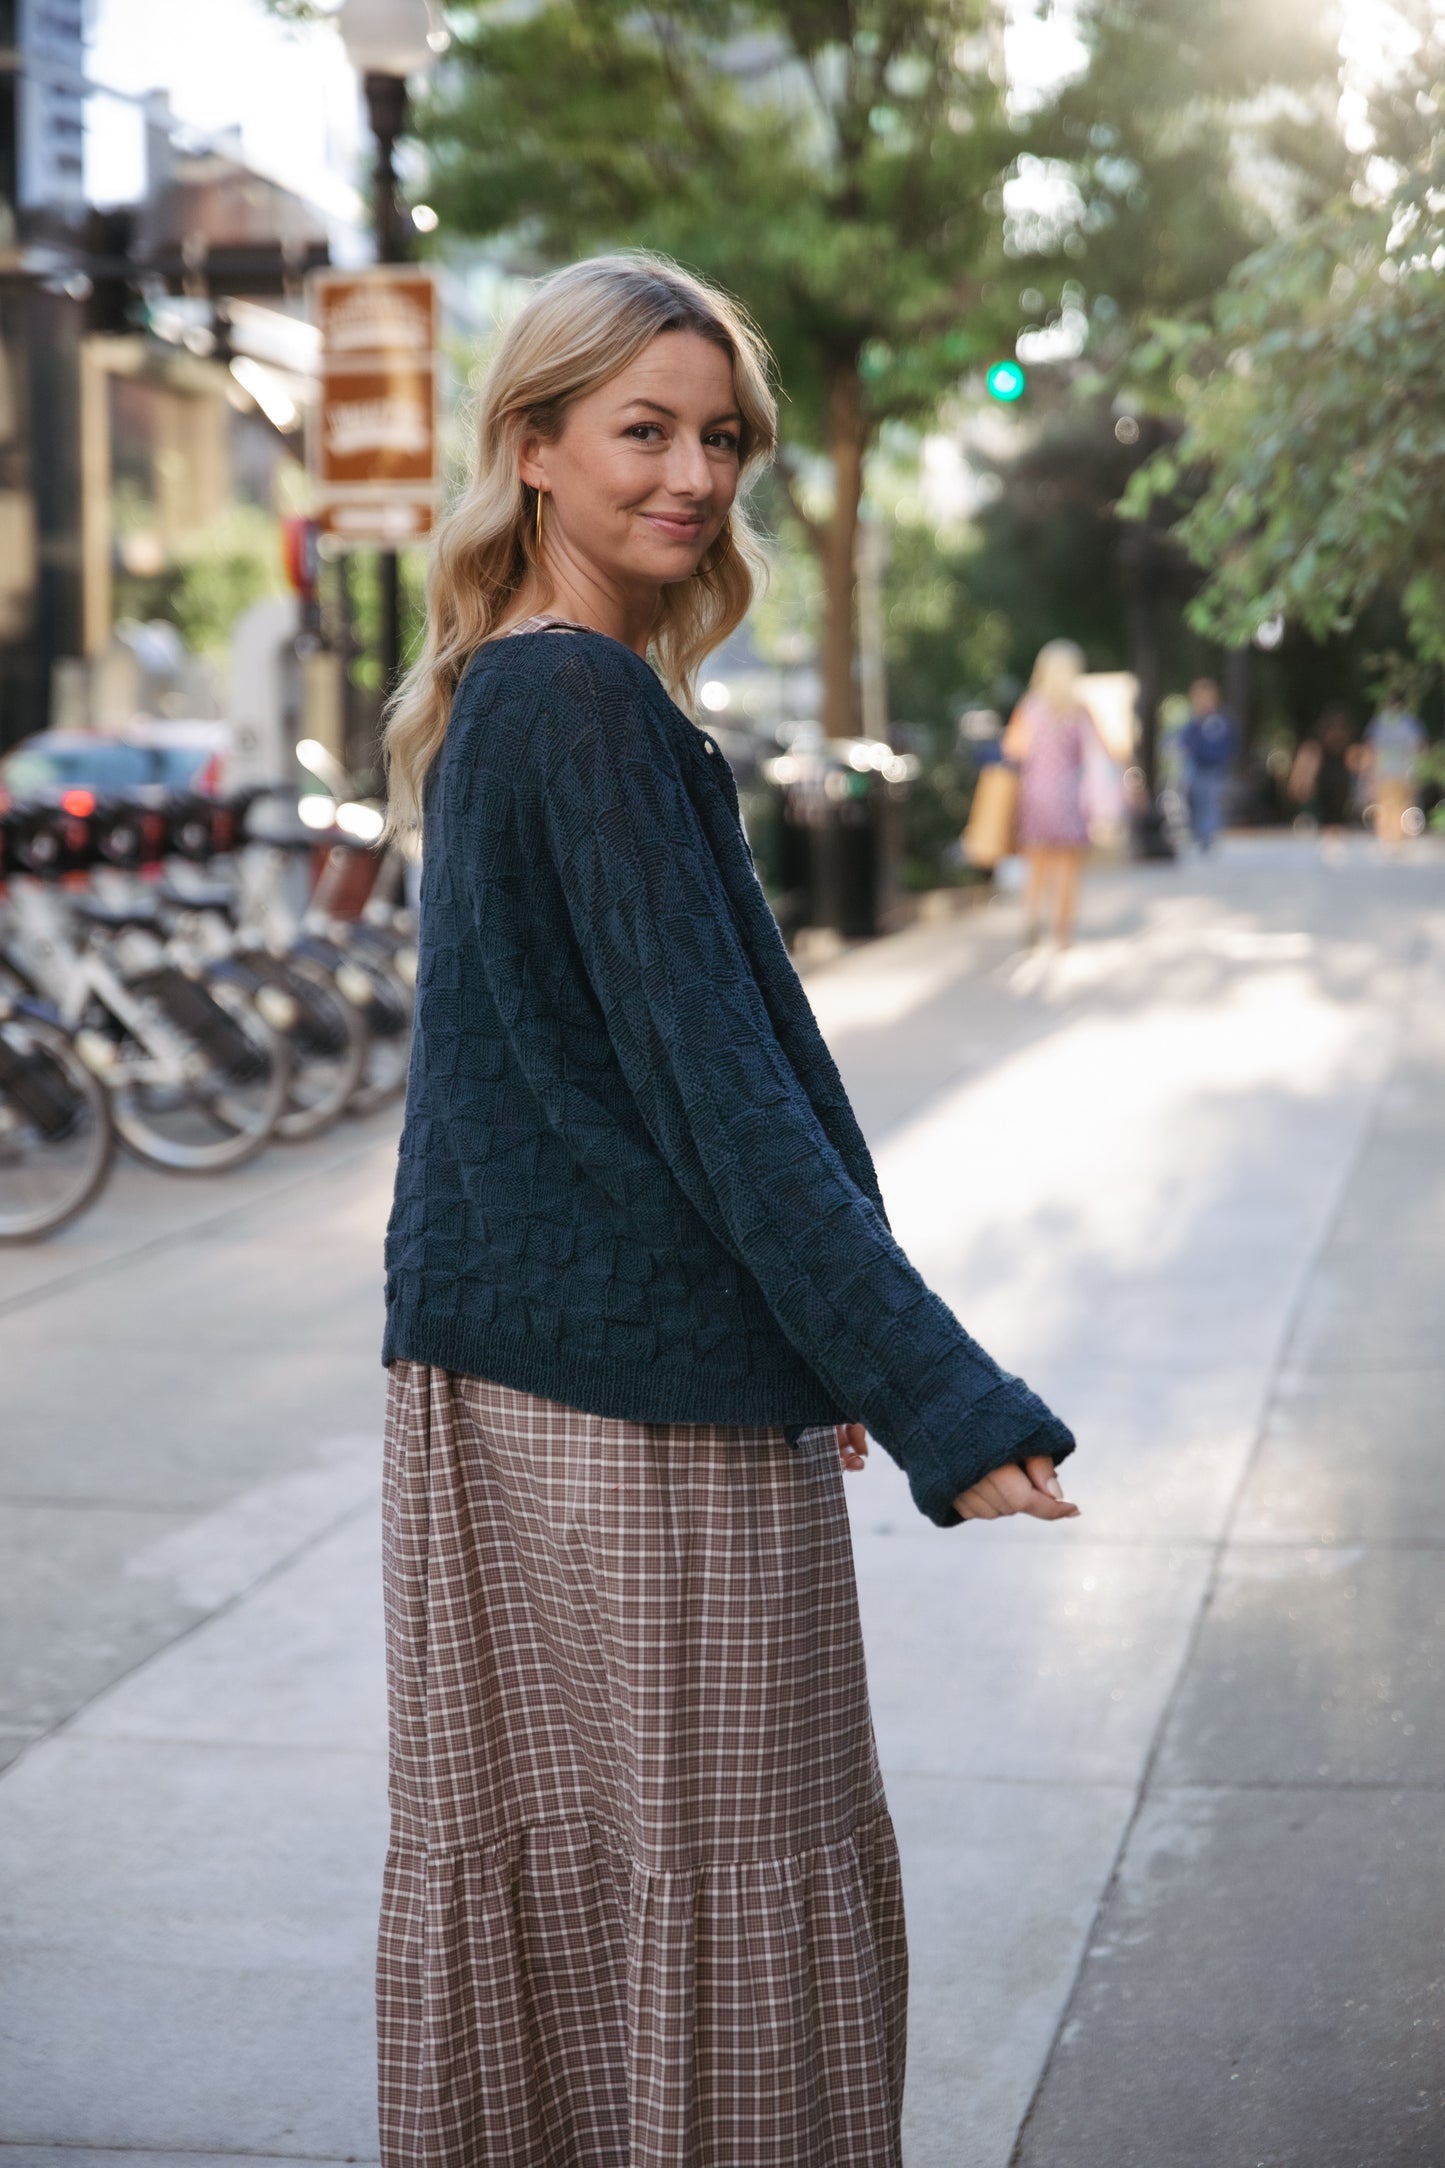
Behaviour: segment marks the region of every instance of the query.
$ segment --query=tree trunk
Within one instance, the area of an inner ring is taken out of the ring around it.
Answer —
[[[856,634],[856,557],[866,429],[860,380],[854,358],[838,363],[830,381],[827,413],[828,447],[834,471],[834,509],[820,540],[824,586],[824,628],[822,648],[822,725],[828,739],[857,735]]]

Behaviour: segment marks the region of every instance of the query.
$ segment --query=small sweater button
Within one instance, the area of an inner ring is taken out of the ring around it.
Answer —
[[[704,738],[703,742],[706,752],[710,755],[714,755],[717,750],[716,746],[709,738]]]

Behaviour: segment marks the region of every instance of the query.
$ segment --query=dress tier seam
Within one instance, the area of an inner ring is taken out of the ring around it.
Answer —
[[[388,1848],[395,1856],[437,1861],[479,1858],[525,1841],[539,1833],[575,1831],[607,1839],[637,1873],[651,1879],[684,1880],[707,1873],[799,1865],[856,1843],[860,1837],[892,1831],[891,1816],[885,1806],[850,1824],[846,1831],[791,1852],[753,1856],[697,1859],[683,1866],[655,1867],[638,1857],[622,1830],[595,1814],[548,1816],[518,1824],[504,1833],[471,1842],[436,1844],[393,1837]]]

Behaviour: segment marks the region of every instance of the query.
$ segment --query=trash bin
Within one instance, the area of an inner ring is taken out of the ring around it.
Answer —
[[[788,936],[802,928],[828,928],[849,939],[873,938],[884,931],[893,900],[898,852],[898,810],[918,764],[884,744],[866,740],[845,740],[792,749],[768,764],[766,774],[780,795],[771,870],[780,922]]]

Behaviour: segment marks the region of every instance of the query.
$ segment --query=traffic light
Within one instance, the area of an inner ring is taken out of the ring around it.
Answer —
[[[990,397],[1001,403],[1014,403],[1022,397],[1026,388],[1026,374],[1020,363],[1012,359],[995,361],[988,369],[986,375],[986,387]]]

